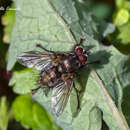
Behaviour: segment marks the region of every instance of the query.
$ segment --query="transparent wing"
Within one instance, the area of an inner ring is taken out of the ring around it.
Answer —
[[[64,81],[59,83],[58,85],[53,88],[52,93],[51,103],[54,114],[56,114],[58,116],[62,113],[66,105],[69,98],[70,93],[72,89],[74,83],[72,79],[67,80],[65,83]]]
[[[30,68],[36,68],[37,70],[41,70],[45,68],[46,66],[50,65],[51,59],[50,55],[52,55],[52,53],[42,53],[38,51],[28,51],[30,52],[25,52],[18,56],[17,59],[19,63]]]

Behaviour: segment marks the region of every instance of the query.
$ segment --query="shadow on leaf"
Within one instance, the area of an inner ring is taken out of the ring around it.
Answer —
[[[83,69],[78,73],[77,72],[76,79],[76,83],[77,81],[80,85],[80,88],[77,88],[77,85],[76,88],[78,91],[79,103],[79,107],[82,101],[82,97],[83,98],[87,83],[89,75],[91,71],[90,66],[91,68],[91,64],[87,67],[89,68]],[[90,54],[89,59],[88,63],[89,62],[90,63],[96,61],[98,61],[99,59],[100,63],[101,64],[92,64],[92,65],[95,70],[100,69],[104,67],[104,65],[109,63],[109,59],[111,56],[111,54],[107,52],[105,50],[103,51],[99,51],[93,54]],[[72,99],[70,102],[71,106],[71,109],[73,117],[76,117],[79,113],[82,108],[78,108],[76,113],[73,109],[75,105],[75,107],[77,106],[73,103]],[[78,97],[77,100],[78,102]]]

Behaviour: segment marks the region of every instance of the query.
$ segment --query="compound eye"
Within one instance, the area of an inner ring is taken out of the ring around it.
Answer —
[[[76,54],[79,55],[83,53],[83,48],[79,47],[77,47],[76,50]]]
[[[87,56],[83,55],[80,55],[79,58],[80,62],[85,63],[87,60]]]

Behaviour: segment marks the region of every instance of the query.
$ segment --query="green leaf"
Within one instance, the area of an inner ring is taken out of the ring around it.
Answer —
[[[116,0],[117,4],[118,2],[121,3],[116,5],[118,9],[116,10],[115,11],[113,17],[113,22],[116,26],[117,29],[116,30],[111,36],[110,34],[110,40],[111,44],[112,44],[121,52],[128,55],[129,53],[130,55],[130,39],[129,37],[130,33],[129,29],[130,23],[129,19],[130,17],[130,2],[125,0]],[[119,7],[117,6],[120,5]]]
[[[1,97],[0,100],[0,130],[7,130],[9,117],[8,114],[8,106],[7,102],[6,97]]]
[[[114,44],[117,48],[126,54],[130,54],[130,39],[129,34],[130,36],[130,29],[129,31],[130,25],[130,23],[127,23],[127,24],[123,26],[118,28],[120,33],[118,34],[116,40],[117,38],[118,43],[116,41]],[[121,44],[118,44],[119,42]]]
[[[30,90],[35,88],[37,86],[35,85],[39,75],[39,71],[38,71],[31,69],[26,68],[26,69],[19,70],[19,71],[17,70],[13,72],[13,75],[9,83],[10,86],[13,86],[13,90],[15,93],[22,94],[26,94],[30,92]],[[29,76],[32,75],[34,76]]]
[[[129,13],[127,9],[122,8],[122,9],[119,10],[115,19],[114,20],[114,24],[118,26],[120,26],[127,23],[129,19]]]
[[[55,51],[67,51],[82,38],[86,39],[82,45],[87,49],[91,48],[91,54],[89,57],[88,62],[95,61],[101,59],[101,65],[95,65],[88,67],[91,69],[83,70],[76,78],[75,83],[76,87],[79,91],[80,103],[80,110],[77,110],[77,105],[78,105],[76,93],[74,88],[71,93],[70,98],[65,109],[63,113],[59,118],[55,117],[56,123],[65,130],[75,130],[79,129],[94,130],[100,130],[102,122],[101,121],[103,117],[103,119],[111,130],[129,130],[128,125],[122,112],[122,104],[123,90],[129,83],[129,77],[123,72],[129,57],[123,55],[119,52],[112,46],[108,47],[103,46],[99,41],[99,39],[107,34],[111,33],[114,29],[104,23],[100,23],[93,19],[91,12],[87,11],[86,7],[86,3],[82,1],[82,2],[62,0],[44,0],[32,1],[28,0],[26,1],[21,0],[14,3],[21,8],[21,12],[17,12],[16,17],[16,21],[15,26],[13,30],[12,37],[12,41],[9,52],[9,56],[8,69],[12,69],[16,61],[16,56],[23,52],[35,49],[36,43],[40,43],[49,50],[50,48]],[[39,102],[43,106],[45,107],[48,112],[52,114],[51,103],[50,104],[51,92],[50,90],[48,97],[44,95],[43,89],[39,89],[35,95],[33,95],[33,99]],[[130,70],[127,68],[127,74],[130,75]],[[102,31],[100,33],[98,28],[102,29],[100,28],[103,27]],[[33,74],[30,74],[29,78],[33,76]],[[15,71],[18,73],[21,71],[17,70]],[[24,78],[22,81],[24,86]],[[17,78],[15,76],[14,80]],[[16,88],[18,88],[16,84]]]
[[[117,39],[121,39],[122,40],[122,44],[130,44],[130,37],[129,36],[130,32],[129,27],[130,29],[130,23],[127,24],[123,26],[118,28],[120,32],[117,37]]]
[[[9,11],[8,9],[2,18],[2,23],[5,27],[4,28],[4,35],[3,40],[4,42],[9,43],[11,42],[11,34],[15,19],[15,14],[14,5],[12,4]]]
[[[111,7],[110,8],[108,4],[100,3],[94,3],[92,7],[91,8],[92,12],[95,16],[101,20],[105,20],[109,18],[110,18],[112,12],[112,8]]]
[[[20,121],[23,126],[27,129],[32,128],[34,130],[49,130],[47,129],[52,130],[54,127],[55,129],[56,130],[60,129],[55,125],[55,124],[51,118],[46,112],[39,104],[35,102],[30,99],[30,96],[26,95],[22,95],[24,96],[18,96],[15,100],[12,105],[12,109],[14,114],[15,119],[18,121]]]
[[[123,53],[126,54],[130,54],[130,39],[129,34],[130,36],[130,29],[129,31],[130,25],[129,21],[128,23],[122,26],[119,26],[117,29],[112,35],[111,43],[118,49]]]
[[[122,7],[124,2],[126,1],[124,0],[116,0],[116,6],[118,9]]]
[[[122,110],[127,120],[129,127],[130,125],[130,105],[129,101],[130,97],[129,90],[130,92],[130,85],[129,85],[125,87],[123,92],[124,92],[122,104],[123,107]]]
[[[122,6],[130,11],[130,1],[125,1],[124,4],[124,6]]]

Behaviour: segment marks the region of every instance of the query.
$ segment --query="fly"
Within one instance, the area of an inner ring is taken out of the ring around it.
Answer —
[[[68,100],[70,94],[72,89],[74,86],[74,81],[76,74],[80,70],[84,68],[87,68],[90,63],[88,63],[88,55],[89,55],[88,51],[81,47],[80,45],[82,43],[83,39],[81,39],[79,44],[76,44],[73,48],[71,52],[65,52],[57,53],[53,51],[49,51],[39,44],[36,46],[44,50],[44,52],[35,51],[31,51],[25,52],[18,56],[17,59],[19,63],[29,68],[34,68],[41,71],[40,76],[37,82],[38,87],[36,90],[40,88],[51,88],[52,90],[51,104],[54,114],[56,114],[58,116],[63,112]],[[97,63],[98,62],[94,62],[92,63]]]

